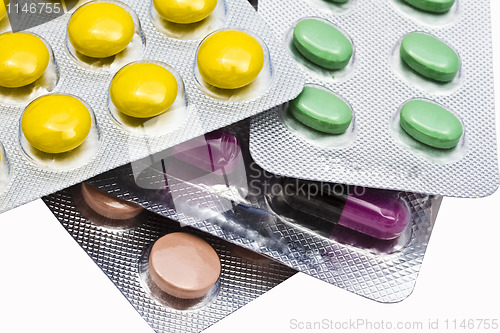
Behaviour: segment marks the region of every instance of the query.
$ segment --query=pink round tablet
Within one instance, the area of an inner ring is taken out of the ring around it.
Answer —
[[[151,250],[149,260],[149,274],[153,282],[162,290],[166,293],[172,296],[183,299],[194,299],[204,297],[216,283],[220,275],[221,269],[220,259],[215,251],[207,242],[196,236],[186,233],[176,232],[164,236],[156,241]]]
[[[116,198],[101,191],[89,185],[82,183],[81,186],[82,196],[86,204],[93,210],[100,215],[113,220],[125,220],[133,218],[140,214],[143,210],[143,208],[135,204]]]

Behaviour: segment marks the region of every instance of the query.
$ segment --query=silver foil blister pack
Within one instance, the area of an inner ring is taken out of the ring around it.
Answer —
[[[267,258],[246,250],[215,237],[191,228],[183,228],[176,222],[150,212],[144,211],[132,218],[125,220],[110,219],[98,214],[90,208],[82,197],[80,184],[42,198],[64,227],[95,262],[113,282],[149,325],[157,332],[200,332],[271,289],[296,273],[296,271]],[[183,300],[168,296],[155,288],[148,277],[148,264],[147,257],[153,243],[162,236],[178,232],[193,234],[208,242],[215,250],[221,261],[221,274],[215,286],[203,299],[191,300]]]
[[[250,149],[253,158],[263,169],[276,174],[310,180],[351,184],[362,186],[462,197],[482,197],[492,194],[499,186],[492,63],[490,8],[489,1],[456,0],[452,8],[444,14],[432,14],[416,9],[403,0],[385,0],[350,1],[341,4],[320,0],[294,0],[285,2],[266,0],[259,2],[259,13],[267,20],[306,76],[306,85],[316,85],[328,89],[348,103],[353,110],[354,120],[345,135],[328,135],[309,128],[296,120],[288,110],[288,103],[252,118]],[[405,103],[417,99],[429,100],[442,106],[460,119],[464,129],[460,142],[454,149],[437,149],[418,142],[405,133],[399,124],[400,110]],[[353,56],[344,70],[324,70],[303,57],[293,43],[293,29],[299,21],[306,18],[316,18],[333,26],[349,38],[353,46]],[[461,61],[461,68],[454,80],[448,83],[440,83],[425,78],[415,72],[402,61],[399,51],[402,39],[411,32],[420,32],[436,37],[455,50]]]
[[[357,294],[382,302],[397,302],[407,297],[413,290],[442,197],[402,192],[368,189],[329,183],[310,182],[274,175],[262,169],[252,160],[248,148],[250,120],[246,120],[187,142],[168,150],[102,174],[87,181],[89,185],[124,200],[136,203],[149,210],[272,258],[290,267]],[[387,216],[394,219],[384,226]],[[354,225],[358,221],[365,221],[364,225]],[[369,228],[378,224],[376,231]]]
[[[50,61],[46,71],[40,79],[18,91],[7,88],[0,88],[0,119],[2,123],[0,134],[0,152],[0,212],[9,209],[77,183],[103,172],[243,119],[283,103],[297,95],[303,86],[303,76],[281,44],[248,2],[244,0],[219,0],[214,13],[191,34],[160,20],[154,10],[151,1],[128,0],[121,2],[110,0],[128,11],[134,19],[135,31],[132,41],[122,53],[102,61],[79,55],[68,40],[67,27],[72,14],[81,7],[74,7],[66,13],[49,18],[44,22],[38,22],[44,15],[30,15],[29,8],[18,17],[8,14],[14,31],[20,30],[40,36],[50,51]],[[233,28],[247,32],[256,38],[263,48],[265,59],[264,68],[255,81],[246,87],[232,91],[215,90],[208,86],[200,79],[196,63],[196,52],[204,37],[215,31]],[[22,132],[20,120],[26,107],[36,98],[48,94],[68,94],[79,98],[89,108],[92,118],[92,127],[89,135],[82,145],[68,153],[46,154],[31,146]],[[171,70],[178,82],[179,92],[173,109],[157,117],[143,121],[136,121],[118,115],[109,96],[110,83],[117,71],[128,63],[150,61]],[[27,1],[17,0],[12,2],[9,10],[22,9]],[[2,32],[9,29],[8,25],[2,24]],[[53,10],[56,5],[43,7]],[[35,6],[38,11],[42,6]]]

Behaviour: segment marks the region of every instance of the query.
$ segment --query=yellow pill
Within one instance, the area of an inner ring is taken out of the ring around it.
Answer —
[[[21,122],[21,128],[26,139],[32,146],[41,151],[48,153],[62,153],[70,151],[81,145],[87,137],[90,131],[92,122],[89,110],[86,105],[76,98],[68,95],[63,95],[53,94],[40,97],[29,104],[23,114]]]
[[[215,33],[204,40],[199,48],[197,56],[197,63],[199,71],[204,80],[213,86],[224,89],[233,89],[240,88],[249,84],[257,77],[263,68],[264,60],[264,53],[261,45],[254,37],[245,32],[232,30],[226,30]]]
[[[32,83],[42,76],[48,65],[50,56],[48,49],[44,42],[38,37],[33,34],[18,32],[16,33],[6,33],[0,35],[0,86],[11,88],[18,88]]]
[[[196,23],[208,17],[214,10],[217,4],[217,0],[153,0],[153,4],[156,10],[165,20],[176,23],[185,24]]]
[[[135,29],[133,18],[126,10],[117,4],[101,2],[97,2],[84,5],[73,14],[68,25],[68,37],[75,50],[84,55],[95,58],[106,58],[117,54],[125,49],[131,41],[134,35]]]
[[[3,19],[6,14],[6,8],[3,0],[0,0],[0,22]]]
[[[119,111],[129,116],[137,118],[147,118],[156,116],[165,112],[173,104],[176,99],[178,90],[178,83],[174,75],[165,68],[157,64],[151,63],[137,63],[128,65],[123,68],[116,74],[111,83],[110,88],[110,97],[113,103]]]

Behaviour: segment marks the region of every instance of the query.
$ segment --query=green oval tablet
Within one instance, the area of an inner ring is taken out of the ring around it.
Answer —
[[[311,128],[321,132],[332,134],[344,134],[349,127],[353,118],[353,114],[351,109],[348,104],[334,94],[322,89],[308,86],[306,86],[298,97],[293,100],[289,103],[289,109],[291,113],[298,121]]]
[[[413,6],[421,10],[433,13],[444,13],[449,11],[454,4],[456,0],[403,0]]]
[[[400,54],[403,61],[412,69],[423,76],[441,82],[451,82],[456,76],[461,67],[461,62],[459,56],[452,48],[442,41],[430,35],[423,33],[416,32],[407,34],[403,39],[400,48]]]
[[[408,102],[402,107],[400,115],[400,124],[404,131],[416,140],[433,147],[441,149],[449,149],[455,147],[460,140],[463,134],[463,127],[459,119],[453,114],[444,108],[434,103],[422,100],[413,100]]]
[[[315,19],[302,19],[295,27],[293,33],[293,43],[300,53],[308,60],[322,67],[329,69],[342,69],[348,64],[353,54],[353,47],[349,39],[341,32],[333,26],[323,21]]]

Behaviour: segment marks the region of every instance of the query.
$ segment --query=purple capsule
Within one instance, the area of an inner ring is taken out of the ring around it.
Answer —
[[[388,240],[396,238],[400,236],[407,226],[409,221],[409,212],[407,207],[402,200],[395,196],[394,193],[382,190],[370,189],[365,189],[363,194],[350,193],[347,197],[346,202],[343,208],[338,224],[348,228],[379,239]]]
[[[399,237],[408,225],[410,218],[408,209],[404,202],[393,192],[389,191],[357,187],[355,191],[346,185],[313,182],[290,178],[286,178],[279,181],[280,193],[272,193],[268,198],[272,207],[277,214],[281,215],[322,235],[331,238],[335,231],[335,227],[339,225],[375,238],[383,240],[390,240]]]

